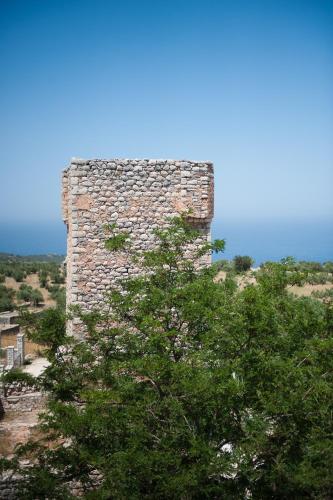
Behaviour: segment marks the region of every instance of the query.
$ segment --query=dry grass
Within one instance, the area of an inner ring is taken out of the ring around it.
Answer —
[[[18,291],[21,284],[21,282],[17,282],[14,278],[10,277],[6,277],[5,280],[5,286],[8,288],[10,288],[16,291]]]

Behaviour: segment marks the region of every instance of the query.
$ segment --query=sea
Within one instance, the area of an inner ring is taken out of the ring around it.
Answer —
[[[215,219],[212,225],[212,238],[225,239],[226,243],[224,252],[213,257],[214,259],[231,259],[236,255],[250,255],[254,260],[256,265],[266,261],[278,261],[284,257],[291,256],[298,260],[315,261],[320,262],[333,261],[333,218],[311,218],[262,219],[251,219],[247,220],[220,218]],[[22,255],[51,253],[66,254],[66,226],[60,221],[51,221],[36,223],[0,223],[0,251]]]

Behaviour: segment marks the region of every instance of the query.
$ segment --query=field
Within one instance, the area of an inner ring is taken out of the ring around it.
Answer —
[[[25,283],[31,286],[31,287],[40,291],[42,295],[43,299],[43,303],[45,307],[52,307],[56,305],[56,301],[52,298],[49,291],[45,288],[40,286],[38,274],[36,273],[27,275],[22,282],[17,282],[14,278],[10,277],[6,277],[4,283],[7,288],[15,290],[15,292],[18,292],[22,283]],[[15,300],[16,304],[22,304],[23,301]]]

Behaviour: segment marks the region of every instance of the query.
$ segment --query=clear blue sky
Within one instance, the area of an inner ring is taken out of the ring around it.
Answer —
[[[104,0],[0,0],[1,79],[0,83],[0,239],[0,250],[10,250],[10,237],[1,227],[23,223],[28,227],[60,224],[60,173],[72,156],[89,157],[140,157],[206,159],[214,161],[216,176],[216,222],[223,227],[241,221],[254,227],[268,221],[327,221],[327,228],[333,228],[333,1],[313,0],[227,0]]]

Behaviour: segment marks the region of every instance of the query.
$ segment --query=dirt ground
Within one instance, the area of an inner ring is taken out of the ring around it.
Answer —
[[[46,367],[50,365],[50,363],[46,358],[42,357],[38,357],[38,358],[33,359],[30,365],[27,365],[23,367],[22,371],[26,373],[28,373],[36,377],[40,376],[46,368]]]
[[[33,411],[20,413],[14,412],[7,412],[2,420],[0,420],[0,457],[10,458],[13,454],[15,446],[20,443],[24,443],[37,432],[36,427],[38,420],[38,414],[42,410],[38,409],[31,410]]]

